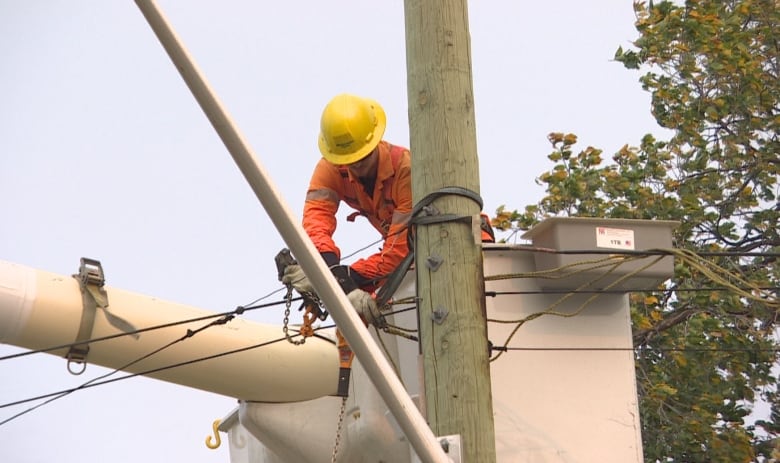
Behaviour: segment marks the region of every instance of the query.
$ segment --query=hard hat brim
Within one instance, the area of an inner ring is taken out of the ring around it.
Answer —
[[[370,141],[353,153],[347,155],[334,153],[330,152],[322,132],[318,138],[318,147],[323,157],[332,164],[343,165],[354,163],[366,157],[374,150],[381,140],[384,134],[386,127],[386,114],[383,108],[374,100],[366,99],[373,107],[375,111],[375,115],[377,119],[377,123]]]

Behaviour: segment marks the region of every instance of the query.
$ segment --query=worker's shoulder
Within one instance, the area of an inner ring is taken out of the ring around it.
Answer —
[[[323,158],[321,158],[316,165],[311,176],[310,189],[315,188],[326,187],[334,190],[339,191],[341,183],[341,174],[338,167]]]
[[[315,173],[338,173],[340,167],[330,162],[323,157],[321,157],[316,164],[314,169]]]
[[[383,139],[380,151],[390,158],[395,171],[399,168],[407,168],[411,165],[410,156],[410,151],[405,146],[394,144]]]
[[[409,153],[409,149],[405,146],[388,141],[383,139],[381,143],[388,152],[404,152]]]

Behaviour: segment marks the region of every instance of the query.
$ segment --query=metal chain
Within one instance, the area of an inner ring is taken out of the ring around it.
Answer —
[[[337,425],[336,434],[332,456],[331,463],[336,463],[340,442],[342,428],[345,415],[346,405],[347,401],[347,397],[342,397],[342,402]]]
[[[287,293],[285,297],[286,308],[284,313],[283,324],[283,332],[287,341],[294,345],[301,345],[305,343],[306,339],[307,338],[303,337],[299,340],[294,340],[289,333],[289,318],[291,310],[292,300],[292,286],[288,285]]]

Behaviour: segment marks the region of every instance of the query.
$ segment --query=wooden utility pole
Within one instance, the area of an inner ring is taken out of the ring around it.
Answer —
[[[405,14],[408,80],[408,98],[414,203],[419,204],[427,198],[436,197],[425,218],[435,220],[452,214],[463,219],[421,224],[416,225],[416,269],[421,348],[424,360],[425,399],[427,419],[437,436],[460,434],[464,462],[494,462],[496,457],[485,308],[483,264],[479,226],[480,205],[467,194],[479,195],[479,180],[467,7],[466,0],[405,0]]]

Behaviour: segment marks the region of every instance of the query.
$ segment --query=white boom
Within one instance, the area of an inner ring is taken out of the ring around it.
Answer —
[[[188,329],[197,330],[219,317],[142,332],[138,338],[123,336],[90,344],[87,362],[106,367],[119,369],[235,398],[268,402],[287,402],[313,399],[336,393],[339,369],[337,351],[333,343],[314,337],[301,346],[295,346],[285,340],[280,327],[260,324],[237,318],[224,325],[212,326],[127,368],[126,365],[184,336]],[[75,278],[48,272],[0,260],[0,342],[32,350],[39,350],[76,342],[83,310],[82,295],[79,283]],[[214,313],[106,286],[110,314],[123,319],[139,330],[214,315]],[[94,339],[121,334],[108,320],[104,310],[98,308],[89,338]],[[233,351],[239,352],[185,365],[171,369],[166,367]],[[64,348],[47,353],[64,356],[68,349]]]

